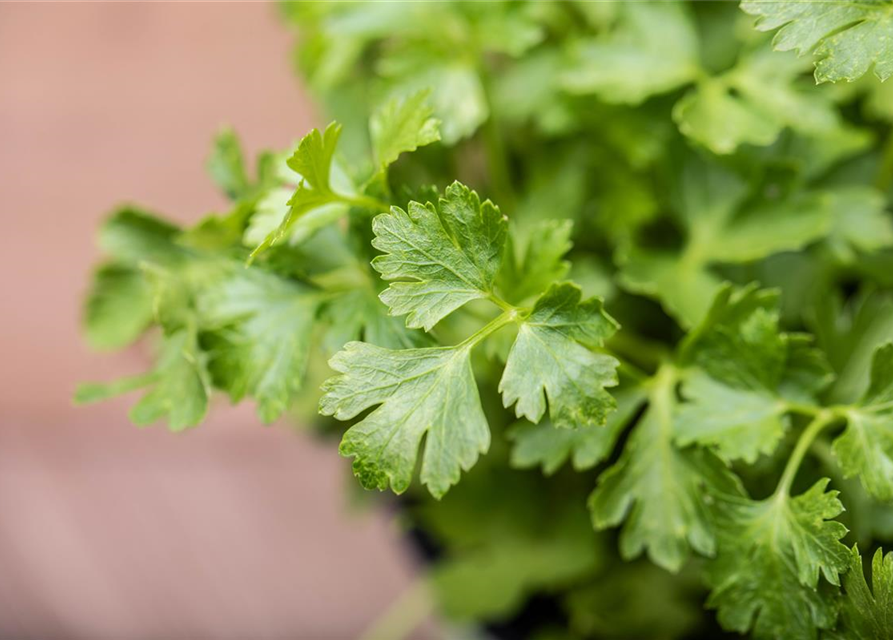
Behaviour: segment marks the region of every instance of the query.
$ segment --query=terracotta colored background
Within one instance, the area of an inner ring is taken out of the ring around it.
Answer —
[[[402,550],[396,526],[382,514],[349,514],[342,489],[349,479],[348,466],[333,449],[283,427],[259,427],[250,408],[234,410],[218,402],[205,426],[176,437],[159,427],[138,431],[126,422],[126,409],[132,399],[74,410],[69,401],[76,382],[134,372],[145,367],[144,353],[90,354],[78,336],[78,316],[89,269],[96,259],[93,230],[103,215],[124,197],[189,222],[224,204],[203,172],[210,139],[221,123],[233,124],[250,150],[285,146],[316,122],[288,64],[292,37],[279,24],[274,6],[257,3],[0,4],[0,305],[0,638],[171,638],[353,638],[410,582],[411,562]]]

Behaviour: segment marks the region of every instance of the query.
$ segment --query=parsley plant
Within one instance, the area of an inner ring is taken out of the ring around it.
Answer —
[[[250,168],[230,130],[217,137],[208,168],[232,206],[186,229],[132,206],[113,213],[99,233],[106,260],[96,271],[84,314],[87,339],[98,348],[121,349],[150,330],[159,346],[150,372],[76,392],[81,403],[143,388],[130,416],[139,425],[165,420],[172,431],[199,425],[215,392],[252,401],[265,424],[289,412],[322,431],[342,431],[340,448],[363,487],[412,494],[404,513],[442,550],[429,575],[441,610],[449,619],[488,622],[513,619],[537,596],[555,604],[548,628],[524,627],[529,638],[716,638],[724,630],[763,639],[893,639],[893,558],[880,548],[893,539],[893,230],[888,206],[893,178],[893,72],[893,4],[888,0],[744,0],[740,6],[726,2],[353,2],[285,4],[284,14],[298,29],[297,66],[322,105],[338,120],[282,153],[263,153]],[[873,552],[871,579],[866,581],[860,548]]]

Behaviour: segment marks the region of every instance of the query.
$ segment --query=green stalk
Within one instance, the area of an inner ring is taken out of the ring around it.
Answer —
[[[464,346],[472,348],[478,344],[491,334],[497,331],[504,326],[518,320],[520,316],[517,309],[513,309],[505,311],[505,312],[491,321],[483,327],[464,340],[457,346]]]
[[[789,495],[793,481],[806,453],[819,433],[833,422],[836,414],[827,410],[823,410],[818,413],[801,434],[787,462],[774,495],[778,497]]]

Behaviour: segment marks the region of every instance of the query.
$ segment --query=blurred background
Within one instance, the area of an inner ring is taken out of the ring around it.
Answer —
[[[234,126],[250,155],[263,147],[284,148],[319,122],[289,65],[292,36],[280,25],[275,5],[260,3],[0,3],[0,184],[4,226],[0,239],[0,287],[2,291],[0,391],[0,638],[315,638],[354,638],[411,584],[413,564],[391,515],[351,510],[345,489],[350,468],[333,447],[285,425],[260,427],[250,406],[233,409],[219,397],[206,425],[172,436],[161,426],[137,431],[125,417],[130,398],[74,409],[70,399],[76,383],[138,372],[145,368],[146,354],[137,349],[116,355],[90,353],[79,335],[80,302],[97,255],[93,235],[100,219],[125,197],[180,222],[191,222],[225,205],[203,170],[213,134],[225,123]]]

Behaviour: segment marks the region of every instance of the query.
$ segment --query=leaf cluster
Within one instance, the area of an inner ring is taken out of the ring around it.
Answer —
[[[120,349],[149,333],[159,348],[150,372],[77,390],[82,403],[143,389],[130,415],[139,426],[163,420],[175,431],[201,423],[215,391],[253,402],[263,423],[289,412],[321,432],[335,432],[361,486],[403,494],[405,517],[429,536],[438,552],[429,577],[444,615],[455,621],[506,622],[542,598],[555,605],[556,626],[524,630],[530,638],[713,638],[736,633],[763,639],[893,638],[893,564],[880,548],[893,540],[893,225],[888,208],[893,184],[893,112],[887,79],[893,72],[893,4],[885,0],[812,2],[745,0],[740,7],[728,2],[353,2],[284,4],[283,14],[301,32],[296,61],[306,84],[335,121],[281,153],[262,153],[251,170],[232,131],[218,136],[207,167],[231,206],[185,228],[131,206],[113,213],[99,232],[106,261],[96,270],[83,314],[87,339],[97,348]],[[874,551],[869,587],[858,548]]]

